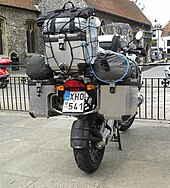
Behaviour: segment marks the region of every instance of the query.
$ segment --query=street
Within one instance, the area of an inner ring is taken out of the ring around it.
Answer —
[[[164,73],[164,69],[166,65],[166,64],[162,66],[156,66],[146,71],[143,71],[143,77],[146,78],[164,78],[165,77]],[[170,59],[167,63],[169,64],[170,63]]]
[[[164,118],[169,120],[170,116],[170,85],[167,79],[166,81],[162,80],[165,78],[164,71],[164,67],[165,69],[166,63],[165,66],[156,66],[146,71],[144,71],[142,72],[143,76],[143,86],[141,90],[141,92],[143,95],[145,99],[144,98],[144,102],[141,106],[141,116],[146,118],[157,119],[164,119]],[[165,82],[167,83],[165,88],[164,86],[164,84]],[[167,62],[170,63],[170,61]]]
[[[106,148],[103,160],[98,170],[92,174],[87,174],[81,171],[77,166],[74,160],[72,149],[70,146],[70,131],[71,125],[74,119],[64,116],[47,119],[45,118],[39,118],[33,119],[26,113],[22,112],[0,112],[0,119],[0,187],[5,188],[79,188],[83,187],[88,188],[158,188],[170,188],[170,146],[170,122],[166,121],[164,122],[156,121],[136,120],[131,128],[126,132],[121,133],[121,136],[123,151],[118,150],[118,144],[114,142],[109,143]]]

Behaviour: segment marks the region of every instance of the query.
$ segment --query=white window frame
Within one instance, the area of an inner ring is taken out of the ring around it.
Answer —
[[[6,19],[4,17],[0,16],[0,29],[2,32],[2,53],[0,53],[0,57],[6,57],[7,55],[7,43],[6,28]]]

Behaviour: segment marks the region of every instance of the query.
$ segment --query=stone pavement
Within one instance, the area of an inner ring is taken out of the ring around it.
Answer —
[[[157,121],[137,120],[135,121],[133,126],[127,132],[121,133],[123,151],[118,151],[118,143],[109,143],[107,147],[103,160],[98,170],[92,174],[87,174],[78,169],[75,163],[69,141],[71,124],[74,119],[67,117],[54,117],[49,119],[41,118],[32,119],[26,112],[18,112],[0,111],[0,188],[85,188],[170,188],[170,122],[166,121],[162,122]]]

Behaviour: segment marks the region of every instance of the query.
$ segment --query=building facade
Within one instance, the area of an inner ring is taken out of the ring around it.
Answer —
[[[163,28],[159,25],[154,27],[153,29],[152,27],[152,48],[151,46],[152,52],[156,53],[155,54],[155,57],[157,57],[159,53],[161,53],[168,56],[168,60],[170,57],[170,20],[169,23],[166,24]]]
[[[168,56],[170,56],[170,20],[169,23],[168,22],[162,30],[161,39],[160,44],[161,42],[161,47],[164,49]]]
[[[1,0],[0,3],[0,57],[10,57],[13,52],[17,54],[20,60],[21,64],[24,64],[28,56],[29,57],[35,53],[44,53],[43,42],[40,29],[36,24],[36,17],[40,14],[39,10],[43,12],[61,8],[69,0],[29,0],[25,1],[21,0]],[[92,5],[95,10],[96,14],[100,19],[103,25],[115,22],[122,22],[129,23],[135,33],[139,30],[143,30],[145,34],[143,41],[143,47],[148,50],[148,54],[150,54],[149,50],[151,46],[151,34],[150,30],[151,26],[150,22],[148,20],[138,7],[132,1],[126,0],[116,1],[118,0],[108,0],[104,1],[104,5],[100,0],[72,0],[75,6],[79,6],[83,7]]]
[[[35,7],[34,6],[31,0],[29,2],[29,0],[25,2],[20,0],[4,0],[0,1],[0,57],[2,58],[11,57],[11,53],[17,55],[21,64],[25,64],[26,58],[30,56],[34,53],[38,53],[42,51],[41,45],[40,44],[42,43],[39,29],[36,24],[36,20],[37,16],[39,13]]]

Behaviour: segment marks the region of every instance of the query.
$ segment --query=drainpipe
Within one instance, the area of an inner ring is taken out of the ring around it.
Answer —
[[[92,0],[90,0],[90,5],[92,8]]]
[[[167,62],[167,51],[165,45],[165,41],[161,36],[161,39],[164,43],[164,48],[163,53],[165,62]]]

